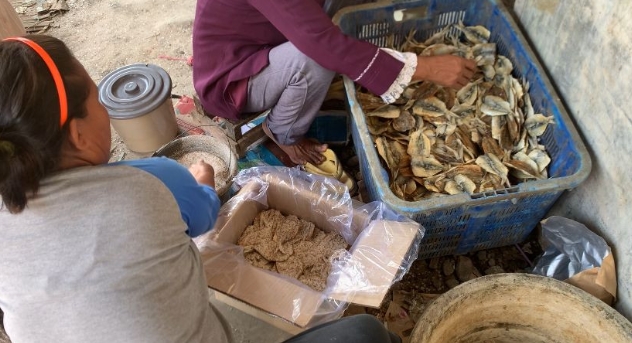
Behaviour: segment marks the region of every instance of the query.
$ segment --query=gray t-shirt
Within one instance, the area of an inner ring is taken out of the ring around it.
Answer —
[[[81,167],[60,173],[44,180],[37,197],[29,202],[24,212],[14,216],[5,209],[0,210],[0,307],[4,312],[4,326],[13,343],[30,342],[114,343],[119,342],[227,342],[227,333],[208,301],[208,293],[198,250],[185,232],[187,228],[172,193],[154,176],[137,168],[125,166]]]

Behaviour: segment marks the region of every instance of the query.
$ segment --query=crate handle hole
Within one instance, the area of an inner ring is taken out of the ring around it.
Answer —
[[[423,19],[428,17],[428,12],[426,6],[419,7],[405,9],[397,10],[393,11],[393,18],[395,22],[400,22],[409,20],[414,19]]]

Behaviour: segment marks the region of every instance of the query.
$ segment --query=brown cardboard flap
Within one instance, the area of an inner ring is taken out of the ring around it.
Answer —
[[[614,258],[612,253],[611,253],[605,257],[602,263],[601,267],[599,271],[596,279],[596,283],[605,289],[616,299],[617,289],[617,279],[615,263]]]
[[[297,326],[286,320],[255,308],[248,304],[217,291],[213,292],[215,299],[252,316],[294,335],[301,333],[304,329]]]
[[[213,272],[214,277],[207,279],[208,286],[213,289],[237,298],[259,309],[276,315],[300,326],[305,326],[314,315],[324,299],[322,294],[313,290],[290,281],[285,277],[252,266],[244,262],[235,264],[234,257],[227,256],[227,251],[212,257],[208,252],[202,254],[203,259],[215,258],[211,264],[205,264],[205,268],[224,268],[225,274],[217,270]]]
[[[390,221],[375,220],[361,234],[356,241],[351,251],[351,265],[360,266],[363,280],[345,280],[337,282],[332,292],[327,295],[332,298],[374,308],[378,308],[382,302],[401,266],[408,257],[408,252],[418,233],[418,225],[414,223],[406,223]],[[356,282],[355,289],[349,286],[349,281]]]
[[[587,292],[608,304],[611,305],[616,296],[616,290],[617,286],[616,279],[616,274],[613,255],[609,254],[602,262],[602,266],[588,269],[576,274],[565,281]]]

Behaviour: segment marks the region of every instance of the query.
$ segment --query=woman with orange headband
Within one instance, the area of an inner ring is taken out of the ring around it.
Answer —
[[[218,313],[209,303],[206,283],[198,250],[190,238],[208,231],[214,224],[220,202],[214,190],[213,167],[201,162],[187,170],[174,161],[162,157],[108,164],[111,140],[108,114],[98,99],[97,88],[86,71],[62,42],[52,37],[34,35],[6,39],[0,42],[0,240],[0,308],[4,313],[4,327],[12,342],[49,342],[78,343],[143,342],[222,343],[231,341],[229,331]],[[334,340],[347,343],[400,342],[399,338],[387,331],[374,316],[360,315],[326,323],[289,339],[286,343],[308,343]]]
[[[61,41],[47,36],[33,35],[6,39],[0,42],[0,218],[0,308],[4,313],[4,327],[12,342],[228,342],[226,331],[208,300],[208,294],[198,252],[190,237],[206,232],[214,225],[220,202],[214,190],[213,168],[200,162],[189,170],[166,158],[155,158],[108,165],[111,140],[108,114],[98,99],[97,87],[86,71]]]

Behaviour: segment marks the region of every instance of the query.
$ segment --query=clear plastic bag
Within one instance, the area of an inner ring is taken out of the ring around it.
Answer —
[[[377,307],[392,284],[403,277],[417,257],[419,244],[424,234],[423,227],[380,202],[365,204],[352,200],[345,186],[338,181],[320,176],[306,173],[296,168],[263,166],[247,169],[237,175],[233,183],[240,191],[222,207],[214,230],[194,240],[201,254],[210,287],[243,302],[289,321],[302,328],[310,327],[340,317],[350,302]],[[256,214],[271,207],[286,215],[293,214],[304,220],[311,221],[321,230],[338,232],[352,248],[333,258],[326,288],[323,292],[317,292],[295,279],[251,266],[244,258],[242,248],[236,244],[244,229],[251,224]]]

